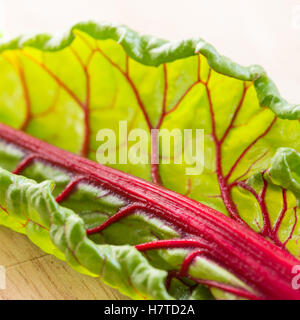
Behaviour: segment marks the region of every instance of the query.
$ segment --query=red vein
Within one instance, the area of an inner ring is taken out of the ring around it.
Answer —
[[[261,193],[259,197],[259,202],[261,209],[262,215],[263,217],[264,227],[262,231],[262,235],[265,236],[270,235],[271,233],[271,224],[268,212],[266,205],[265,200],[266,191],[268,186],[268,183],[262,174],[263,183],[263,187]]]
[[[90,125],[90,112],[89,108],[90,100],[90,77],[87,69],[85,66],[84,71],[85,69],[86,79],[86,100],[84,106],[84,123],[85,127],[84,134],[84,138],[81,153],[82,156],[87,157],[90,150],[90,134],[91,130]]]
[[[285,247],[290,239],[291,240],[292,237],[296,227],[298,218],[297,215],[297,207],[294,207],[294,216],[295,218],[293,226],[291,231],[288,237],[283,244]]]
[[[130,214],[131,214],[136,210],[146,208],[143,205],[134,203],[120,210],[115,214],[103,223],[100,225],[94,228],[88,229],[86,231],[88,236],[100,232],[114,223],[122,219]]]
[[[71,51],[75,57],[77,61],[78,61],[82,68],[83,69],[86,67],[83,61],[76,50],[71,46],[69,47]]]
[[[85,177],[79,176],[75,176],[64,189],[56,198],[56,200],[58,203],[63,201],[67,199],[70,195],[74,189],[84,178]]]
[[[89,56],[86,64],[84,64],[84,63],[76,51],[71,47],[71,50],[81,66],[84,72],[86,81],[86,98],[84,103],[82,106],[84,114],[84,137],[82,146],[80,154],[84,157],[87,157],[90,150],[90,137],[91,133],[90,122],[90,90],[91,92],[90,83],[90,77],[89,73],[88,68],[94,55],[95,51],[92,51]]]
[[[151,173],[152,181],[153,183],[161,185],[162,183],[159,171],[159,162],[158,155],[159,151],[158,146],[159,141],[157,140],[159,139],[158,132],[157,130],[152,130],[151,135]]]
[[[265,131],[249,144],[246,149],[242,152],[238,158],[230,169],[228,173],[225,178],[227,180],[229,180],[230,177],[237,166],[250,149],[262,138],[267,135],[276,121],[277,119],[277,117],[275,116],[270,124]]]
[[[30,222],[47,231],[48,231],[50,230],[46,227],[35,221],[34,221],[31,219],[25,216],[26,220],[27,219],[25,223],[23,224],[22,225],[23,228],[25,228],[28,224]]]
[[[242,175],[235,179],[236,181],[239,180],[240,180],[248,174],[254,166],[268,154],[268,151],[265,152],[254,161]]]
[[[279,216],[273,228],[273,232],[276,237],[278,237],[278,232],[281,225],[284,217],[287,211],[287,204],[286,189],[282,189],[283,206]]]
[[[194,82],[185,92],[180,98],[177,102],[175,106],[171,109],[167,111],[166,112],[167,115],[173,112],[179,107],[181,103],[187,95],[199,82]]]
[[[94,50],[94,46],[81,34],[80,33],[76,33],[76,36],[82,40],[86,45],[89,49]],[[97,40],[96,39],[93,41],[96,47],[97,44]]]
[[[7,209],[2,206],[1,205],[0,203],[0,209],[4,211],[8,216],[9,214],[8,212]]]
[[[125,72],[128,77],[129,74],[129,57],[126,53],[126,67]]]
[[[189,177],[187,184],[187,189],[184,195],[187,196],[189,196],[191,192],[192,185],[192,181]]]
[[[168,249],[172,248],[175,249],[184,248],[188,249],[197,248],[204,248],[206,247],[204,243],[205,242],[200,242],[199,240],[189,239],[172,239],[170,240],[158,240],[151,242],[140,244],[135,246],[137,250],[141,251],[142,252],[151,250],[164,249]]]
[[[260,107],[260,109],[254,114],[250,116],[246,122],[236,125],[237,124],[233,125],[233,128],[239,128],[247,126],[251,122],[261,114],[265,112],[267,108],[265,107]]]
[[[24,71],[20,63],[18,58],[16,62],[17,68],[17,69],[20,79],[22,89],[25,102],[25,118],[19,129],[24,131],[27,127],[32,117],[31,110],[31,104],[28,87],[27,84]],[[13,67],[14,67],[14,63],[12,62],[10,58],[4,56],[3,54],[3,58]]]
[[[275,224],[274,225],[273,230],[271,230],[271,234],[269,236],[275,244],[281,247],[285,248],[287,240],[285,243],[282,243],[279,238],[279,229],[286,214],[288,209],[287,204],[286,189],[282,189],[282,195],[283,201],[282,199],[283,204],[282,209],[278,218]],[[293,234],[293,229],[292,232]]]
[[[211,135],[215,145],[216,155],[216,173],[219,184],[220,189],[222,198],[226,208],[229,213],[231,217],[238,221],[242,224],[246,224],[240,217],[236,206],[231,197],[229,188],[228,187],[227,182],[223,175],[222,165],[221,163],[222,153],[221,144],[217,137],[216,128],[215,116],[211,96],[210,89],[208,88],[208,84],[210,79],[211,73],[211,68],[210,70],[207,82],[205,85],[208,99],[210,116],[211,118],[211,123],[212,131]]]
[[[188,271],[188,270],[192,263],[195,259],[197,257],[203,253],[203,250],[195,250],[187,255],[184,260],[182,264],[182,266],[179,274],[182,276],[186,275]]]
[[[221,145],[222,144],[226,138],[230,131],[233,127],[235,121],[243,104],[247,91],[249,87],[247,87],[245,81],[244,84],[244,90],[243,88],[242,96],[234,113],[231,119],[230,123],[227,128],[223,136],[220,140]]]
[[[37,158],[37,155],[33,154],[26,156],[18,165],[14,170],[13,173],[16,174],[20,174],[20,172],[28,166],[33,160]]]
[[[161,115],[156,127],[157,130],[155,130],[151,131],[151,174],[153,183],[159,184],[161,185],[162,183],[159,170],[159,161],[158,156],[159,152],[158,147],[159,142],[158,131],[157,131],[161,126],[166,114],[166,109],[167,93],[168,89],[167,74],[167,68],[166,64],[163,64],[164,83],[164,87],[163,98]]]
[[[25,102],[26,112],[25,118],[20,128],[20,130],[26,130],[27,127],[32,117],[31,110],[31,103],[30,99],[29,92],[23,68],[21,67],[19,63],[18,64],[18,70],[22,86],[24,98]]]
[[[199,53],[197,56],[197,81],[200,82],[201,82],[201,58]]]
[[[166,64],[163,64],[164,83],[163,99],[162,106],[162,110],[160,118],[157,124],[156,129],[159,129],[161,126],[163,121],[166,114],[166,105],[167,99],[168,85],[167,72],[167,68]]]

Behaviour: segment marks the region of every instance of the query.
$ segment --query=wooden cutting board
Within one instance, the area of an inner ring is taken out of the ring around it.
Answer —
[[[0,291],[0,300],[27,299],[46,299],[73,300],[77,299],[120,300],[128,299],[116,291],[101,283],[99,279],[83,275],[75,271],[66,263],[50,255],[46,254],[29,241],[27,237],[4,227],[0,226],[0,264],[6,268],[6,289]]]

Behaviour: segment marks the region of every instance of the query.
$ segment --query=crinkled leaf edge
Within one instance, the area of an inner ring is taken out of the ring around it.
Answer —
[[[270,108],[278,117],[292,120],[300,118],[300,105],[290,104],[281,96],[275,84],[267,75],[264,69],[258,65],[242,66],[232,61],[228,58],[222,55],[210,44],[200,38],[194,38],[178,41],[169,41],[147,35],[139,35],[138,33],[123,25],[117,25],[106,23],[96,23],[91,21],[75,24],[66,34],[59,36],[51,36],[48,34],[39,34],[31,37],[21,36],[15,39],[9,41],[1,40],[0,45],[0,53],[6,50],[21,49],[25,47],[33,47],[45,51],[58,51],[70,45],[75,38],[74,30],[78,30],[86,33],[97,40],[101,40],[112,39],[121,44],[128,55],[133,59],[145,65],[154,66],[158,66],[164,63],[170,62],[195,55],[199,53],[206,57],[211,68],[217,72],[238,79],[248,81],[254,81],[254,85],[257,92],[258,99],[261,106]]]

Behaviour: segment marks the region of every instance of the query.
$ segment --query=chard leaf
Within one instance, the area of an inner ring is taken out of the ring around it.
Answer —
[[[129,129],[145,129],[150,140],[150,129],[179,129],[183,135],[185,129],[204,129],[204,165],[202,173],[197,175],[187,175],[185,170],[192,166],[186,162],[181,165],[175,164],[181,154],[171,150],[168,155],[172,160],[171,164],[115,164],[110,166],[162,185],[207,205],[242,223],[244,222],[254,230],[281,247],[287,248],[293,255],[299,256],[298,238],[300,230],[295,205],[298,189],[297,178],[294,182],[281,173],[291,170],[288,165],[282,169],[276,169],[281,162],[278,152],[284,148],[300,149],[299,130],[300,106],[290,104],[281,97],[274,83],[260,66],[243,67],[222,56],[210,45],[201,39],[171,42],[147,36],[141,36],[125,27],[101,24],[87,23],[75,25],[66,37],[57,40],[47,35],[40,35],[30,39],[20,38],[0,46],[0,118],[2,122],[64,149],[96,161],[96,152],[100,144],[97,140],[97,131],[102,128],[111,129],[117,133],[117,147],[116,156],[134,146],[132,141],[126,145],[127,136],[118,136],[119,121],[127,120]],[[176,238],[176,232],[154,219],[146,219],[136,214],[99,235],[91,236],[93,241],[104,246],[103,241],[116,245],[125,244],[119,234],[128,234],[127,243],[132,245],[153,240],[153,234],[160,239]],[[113,199],[100,198],[94,203],[92,186],[84,186],[62,205],[76,212],[83,220],[87,229],[97,226],[114,214],[123,206],[122,199]],[[54,168],[47,168],[40,163],[33,163],[20,173],[40,182],[50,178],[57,183],[53,193],[58,196],[71,179],[63,172],[54,172]],[[216,266],[211,264],[207,270],[204,261],[198,258],[197,276],[240,286],[245,286],[223,270],[216,272]],[[186,257],[186,252],[181,251],[173,253],[163,251],[154,253],[155,267],[167,270]],[[11,145],[0,145],[0,165],[11,172],[22,157],[21,150],[11,150]],[[7,218],[10,222],[2,222],[23,233],[22,228]],[[159,150],[161,162],[164,158],[165,144]],[[77,264],[68,250],[66,254],[71,263]],[[213,288],[215,298],[224,294]],[[148,159],[156,152],[153,148],[147,154]],[[50,244],[46,244],[45,251],[50,252]],[[60,233],[50,232],[59,239]],[[53,243],[65,245],[64,241],[58,242]],[[43,240],[36,240],[40,243],[47,243]],[[266,172],[270,167],[270,177]],[[97,209],[101,205],[100,215]]]

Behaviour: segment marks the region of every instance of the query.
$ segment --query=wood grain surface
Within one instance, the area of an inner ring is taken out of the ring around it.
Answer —
[[[46,254],[28,240],[26,236],[17,233],[7,228],[0,226],[0,241],[1,245],[0,256],[0,264],[6,268],[6,289],[0,291],[0,300],[30,299],[55,300],[53,299],[64,300],[75,300],[79,299],[84,300],[90,299],[95,300],[123,300],[128,298],[123,296],[115,290],[101,283],[99,279],[83,275],[75,271],[66,263],[57,259],[53,256]]]

